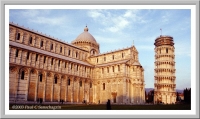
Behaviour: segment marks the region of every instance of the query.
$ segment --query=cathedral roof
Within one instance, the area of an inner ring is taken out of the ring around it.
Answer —
[[[9,25],[14,26],[19,28],[33,33],[37,35],[39,35],[43,37],[45,37],[51,40],[57,41],[58,42],[63,43],[70,46],[74,47],[81,50],[85,50],[83,49],[82,49],[72,44],[65,42],[67,41],[62,41],[58,39],[57,39],[52,36],[45,34],[41,33],[43,32],[34,31],[32,28],[32,30],[28,28],[26,28],[23,26],[21,26],[12,22],[10,22]]]
[[[105,63],[99,64],[95,66],[100,66],[98,67],[102,66],[106,66],[118,64],[125,63],[129,60],[125,59],[125,60],[118,61]]]
[[[79,64],[85,65],[88,66],[94,66],[86,62],[76,59],[69,57],[64,56],[59,54],[57,54],[47,51],[33,47],[28,46],[26,45],[11,41],[9,41],[9,45],[24,49],[34,52],[36,52],[46,55],[54,57],[65,60],[78,63]]]
[[[93,36],[88,32],[89,30],[87,26],[84,28],[84,32],[79,35],[76,39],[72,41],[72,44],[81,43],[90,43],[98,45],[98,44]]]

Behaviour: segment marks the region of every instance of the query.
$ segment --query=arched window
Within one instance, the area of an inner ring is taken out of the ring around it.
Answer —
[[[27,59],[29,59],[29,52],[27,52]]]
[[[104,57],[104,61],[106,61],[106,57]]]
[[[92,88],[92,82],[90,82],[90,88]]]
[[[120,65],[118,65],[118,71],[120,71]]]
[[[70,85],[70,79],[68,79],[68,85]]]
[[[166,53],[168,53],[168,48],[166,48]]]
[[[97,64],[98,62],[98,57],[97,59]]]
[[[78,70],[78,64],[77,66],[77,72]]]
[[[29,42],[31,45],[32,43],[32,37],[30,35]]]
[[[109,74],[109,67],[107,67],[107,71]]]
[[[78,52],[76,52],[76,59],[78,56]]]
[[[59,68],[60,66],[60,61],[59,59],[58,66]]]
[[[19,50],[17,48],[16,50],[16,57],[18,57],[18,54]]]
[[[20,33],[18,33],[17,36],[17,40],[20,40]]]
[[[82,81],[80,81],[80,87],[82,87]]]
[[[51,50],[53,50],[53,44],[51,44]]]
[[[52,57],[51,64],[52,65],[53,65],[53,61],[54,59]]]
[[[23,70],[21,73],[21,79],[24,80],[24,74],[25,74]]]
[[[122,59],[124,57],[124,53],[122,53]]]
[[[46,56],[44,56],[44,64],[46,61]]]
[[[114,59],[114,54],[113,56],[113,61]]]
[[[160,50],[160,55],[161,53],[161,48]]]
[[[102,68],[102,75],[104,72],[104,68]]]
[[[55,76],[54,81],[55,84],[57,84],[57,76]]]
[[[65,69],[67,64],[65,61]]]
[[[68,52],[68,56],[70,56],[70,49]]]
[[[62,47],[60,47],[60,53],[62,53]]]
[[[43,41],[41,41],[40,46],[43,47]]]
[[[38,54],[36,54],[36,62],[38,59]]]
[[[112,66],[113,71],[114,73],[114,66]]]
[[[42,74],[40,74],[39,77],[40,82],[42,82]]]
[[[103,83],[103,90],[105,90],[105,83]]]

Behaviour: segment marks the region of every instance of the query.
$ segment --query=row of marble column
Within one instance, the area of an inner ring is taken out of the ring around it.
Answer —
[[[11,66],[10,69],[10,82],[11,86],[16,86],[15,88],[11,87],[10,88],[10,93],[14,93],[9,95],[11,95],[15,94],[15,98],[14,100],[20,101],[37,101],[41,97],[43,101],[54,102],[58,102],[62,100],[66,102],[79,103],[83,102],[83,100],[86,100],[90,102],[93,102],[93,96],[92,81],[89,79],[83,79],[79,77],[64,75],[58,74],[54,72],[47,72],[39,70],[23,67],[23,68],[19,66]],[[21,79],[22,71],[25,71],[24,76],[25,74],[24,79]],[[42,77],[42,82],[38,76],[42,76],[39,74],[43,74]],[[55,77],[57,77],[56,80],[57,80],[55,83]],[[70,80],[70,86],[68,81],[68,80]],[[13,74],[17,77],[12,76]],[[9,97],[13,99],[13,97]],[[25,97],[20,97],[23,96]]]
[[[11,48],[10,46],[10,63],[15,63],[17,64],[29,66],[41,69],[55,71],[57,72],[70,74],[87,78],[90,76],[91,76],[92,71],[91,67],[80,64],[78,64],[74,62],[70,62],[65,60],[59,59],[52,57],[34,53],[30,52],[29,55],[29,56],[27,59],[28,51],[19,49],[18,51],[18,55],[16,58],[16,48]],[[44,59],[45,58],[47,59]]]

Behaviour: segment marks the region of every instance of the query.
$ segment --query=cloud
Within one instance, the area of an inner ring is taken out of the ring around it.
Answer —
[[[113,44],[113,43],[117,44],[122,41],[121,40],[121,39],[113,37],[112,38],[100,36],[95,36],[95,39],[98,40],[96,41],[102,43]]]
[[[161,17],[163,23],[167,23],[169,20],[171,16],[172,15],[168,12],[164,12],[162,16]]]
[[[120,32],[121,31],[129,27],[133,22],[141,23],[145,23],[149,22],[138,15],[139,10],[125,10],[122,12],[117,11],[119,10],[89,10],[87,13],[88,16],[92,18],[95,22],[99,23],[105,27],[105,29],[103,31],[107,32],[108,31],[112,33]]]
[[[124,18],[120,17],[115,18],[117,19],[112,19],[112,21],[114,25],[110,27],[109,27],[106,29],[112,32],[117,32],[127,27],[130,23],[129,21]]]
[[[28,18],[26,17],[31,17],[32,18],[36,16],[40,13],[39,10],[24,10],[19,13],[22,15],[22,16]]]
[[[23,10],[19,13],[24,17],[29,18],[33,18],[39,16],[46,15],[50,14],[51,10],[45,10],[31,9],[26,9],[28,10]]]
[[[138,18],[137,14],[139,13],[139,10],[135,9],[131,10],[126,10],[125,14],[122,16],[129,18]]]
[[[92,10],[88,12],[88,15],[93,18],[96,19],[100,17],[105,17],[104,14],[103,14],[98,10]]]
[[[127,10],[124,15],[124,17],[131,17],[132,15],[132,11],[131,10]]]
[[[130,10],[127,10],[123,16],[129,19],[131,22],[139,24],[137,23],[142,24],[143,24],[147,23],[151,21],[151,19],[146,19],[146,14],[143,13],[142,10],[134,9]]]
[[[65,22],[66,22],[67,19],[66,16],[63,15],[58,17],[59,16],[54,15],[53,16],[51,11],[53,10],[50,10],[46,9],[48,10],[36,9],[29,9],[25,10],[20,10],[14,11],[21,15],[21,17],[22,17],[27,20],[28,23],[44,24],[51,25],[60,25]]]
[[[29,19],[30,22],[40,24],[56,25],[58,25],[64,23],[66,19],[65,17],[51,17],[53,18],[47,17],[35,17],[35,19]]]

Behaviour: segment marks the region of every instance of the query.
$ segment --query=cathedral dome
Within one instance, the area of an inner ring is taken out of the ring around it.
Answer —
[[[95,39],[88,31],[89,30],[87,26],[84,28],[84,32],[79,35],[76,39],[72,41],[72,44],[85,43],[89,43],[93,44],[98,45],[98,44]]]

